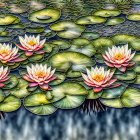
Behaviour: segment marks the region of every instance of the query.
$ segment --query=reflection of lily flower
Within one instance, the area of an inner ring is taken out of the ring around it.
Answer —
[[[4,42],[3,46],[1,43],[0,46],[0,61],[3,63],[10,62],[14,63],[15,62],[19,62],[24,60],[26,59],[21,58],[17,58],[20,56],[15,54],[19,53],[18,52],[18,48],[14,47],[14,48],[11,47],[13,46],[8,44],[7,46]]]
[[[135,53],[131,54],[131,49],[128,49],[128,45],[128,44],[121,47],[119,47],[113,46],[112,49],[108,48],[108,51],[105,51],[106,54],[103,54],[104,59],[108,61],[105,61],[106,65],[108,65],[110,67],[117,67],[120,71],[124,72],[125,71],[127,66],[131,66],[135,64],[135,62],[131,63],[127,63],[134,57]]]
[[[114,72],[110,72],[110,70],[106,71],[105,72],[104,67],[99,67],[101,68],[95,67],[97,68],[91,68],[91,71],[87,69],[87,75],[86,75],[82,73],[82,76],[84,79],[85,84],[89,85],[87,86],[92,86],[94,91],[94,92],[98,92],[102,90],[103,88],[108,87],[116,81],[118,79],[112,79],[111,81],[112,75],[113,77]],[[119,84],[117,84],[115,85],[111,86],[114,87],[121,85]]]
[[[20,48],[21,50],[26,51],[26,56],[30,56],[35,52],[37,54],[41,54],[46,52],[43,51],[39,49],[43,48],[44,44],[46,40],[47,39],[45,39],[41,41],[40,40],[40,36],[39,34],[36,38],[33,34],[33,36],[29,36],[29,38],[26,34],[25,37],[26,38],[24,38],[20,36],[19,37],[20,42],[22,46],[16,44],[16,46]]]
[[[9,73],[8,68],[9,67],[4,68],[3,65],[0,69],[0,87],[3,87],[5,84],[2,83],[6,81],[11,77],[7,77]]]
[[[30,82],[31,82],[33,83],[29,84],[29,87],[34,87],[39,85],[41,88],[46,90],[49,89],[48,83],[56,78],[57,77],[52,77],[55,71],[55,69],[51,71],[51,67],[47,68],[47,65],[44,65],[44,67],[41,63],[40,65],[36,64],[37,65],[32,65],[31,67],[27,66],[27,70],[28,74],[22,76],[24,79]]]

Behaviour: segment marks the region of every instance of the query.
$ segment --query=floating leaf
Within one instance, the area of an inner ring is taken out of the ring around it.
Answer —
[[[119,17],[117,18],[112,18],[108,19],[106,23],[104,24],[109,25],[115,25],[123,23],[125,20],[124,18]]]
[[[100,37],[100,34],[99,33],[91,32],[83,32],[81,35],[82,38],[87,38],[85,39],[91,40],[96,39]]]
[[[40,33],[44,31],[44,28],[42,27],[29,27],[31,28],[26,28],[26,32],[33,33]]]
[[[127,19],[134,21],[140,21],[140,14],[132,13],[134,14],[129,14],[127,17]]]

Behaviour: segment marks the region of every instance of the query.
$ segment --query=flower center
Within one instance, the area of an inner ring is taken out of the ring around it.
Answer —
[[[118,60],[121,60],[125,57],[120,53],[117,54],[116,55],[115,53],[114,58]]]
[[[28,44],[32,46],[36,45],[37,43],[32,40],[31,40],[26,44]]]
[[[40,71],[35,74],[35,75],[42,78],[46,75],[45,74],[43,71]]]
[[[103,75],[99,74],[95,75],[94,76],[94,81],[95,79],[98,83],[99,82],[103,80]]]
[[[4,50],[0,50],[0,55],[5,56],[6,56],[10,53],[9,52],[3,49]]]

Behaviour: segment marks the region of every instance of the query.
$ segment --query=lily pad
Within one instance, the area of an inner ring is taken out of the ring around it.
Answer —
[[[28,96],[24,98],[24,105],[26,108],[26,109],[35,114],[42,115],[48,115],[53,113],[57,110],[56,109],[52,103],[48,100],[46,95],[45,93],[41,93],[39,92],[34,94],[28,95]]]
[[[12,95],[10,95],[6,97],[0,104],[0,111],[9,112],[15,111],[16,110],[20,107],[21,103],[20,99]]]
[[[1,32],[0,31],[0,36],[9,36],[11,34],[9,32],[5,31]]]
[[[97,52],[100,53],[102,52],[109,47],[113,46],[114,44],[113,40],[109,38],[108,38],[101,37],[97,39],[92,41],[92,43],[95,47]]]
[[[117,18],[109,18],[105,24],[108,25],[115,25],[123,23],[125,20],[124,18],[119,17]]]
[[[140,54],[135,54],[135,55],[132,60],[138,64],[140,64]]]
[[[94,46],[93,46],[89,40],[82,38],[76,38],[78,39],[73,39],[71,42],[71,46],[68,50],[68,51],[79,52],[84,54],[88,56],[91,56],[95,54],[96,50]]]
[[[140,49],[140,38],[136,37],[135,38],[131,43],[130,41],[130,45],[136,50],[139,51]]]
[[[27,89],[27,88],[29,84],[28,82],[23,79],[19,79],[18,85],[12,89],[9,90],[9,92],[13,95],[14,95],[20,98],[24,97],[28,95],[29,95],[29,93]]]
[[[60,11],[57,9],[45,8],[47,9],[43,9],[38,11],[33,12],[30,14],[29,15],[29,20],[34,21],[32,22],[45,23],[50,23],[55,21],[59,19],[60,15]]]
[[[91,40],[96,39],[100,37],[100,34],[99,33],[91,32],[83,32],[81,35],[82,38],[87,38],[85,39]]]
[[[89,89],[91,90],[88,90],[88,97],[87,95],[86,99],[96,99],[102,96],[102,91],[101,91],[97,93],[94,92],[93,89]]]
[[[103,9],[104,10],[100,10],[93,13],[93,15],[104,17],[106,17],[117,16],[121,14],[121,12],[117,10],[115,10]]]
[[[129,80],[133,80],[136,76],[136,74],[134,70],[127,70],[126,72],[122,72],[118,71],[114,74],[114,77],[118,79],[119,80],[123,80],[121,81],[125,80],[125,81]]]
[[[134,21],[140,21],[140,14],[132,13],[134,14],[129,14],[127,17],[127,19]]]
[[[13,74],[9,74],[10,78],[9,80],[5,82],[5,87],[4,85],[3,89],[10,89],[15,87],[18,83],[18,77],[17,76]],[[6,84],[6,82],[7,82],[7,83]]]
[[[134,107],[140,105],[140,90],[135,88],[128,87],[125,91],[121,97],[121,100],[125,107]]]
[[[52,93],[53,99],[50,101],[55,102],[54,105],[59,108],[65,109],[69,109],[78,107],[79,106],[84,102],[86,94],[87,94],[87,90],[81,85],[77,83],[65,82],[67,83],[63,83],[58,86],[54,87],[52,91]]]
[[[26,28],[26,32],[33,33],[40,33],[44,31],[44,28],[42,27],[29,27],[31,28]]]
[[[115,108],[122,108],[123,106],[122,102],[121,102],[120,98],[117,98],[113,99],[100,99],[100,100],[104,105]]]
[[[140,74],[138,74],[137,73],[136,78],[135,84],[140,84]]]
[[[30,61],[35,62],[41,60],[43,58],[44,54],[34,54],[28,58]]]
[[[54,40],[49,43],[51,43],[59,46],[60,49],[68,49],[70,46],[69,42],[68,42],[64,40]]]
[[[91,24],[97,24],[102,23],[106,21],[106,18],[101,17],[97,16],[83,16],[85,17],[81,17],[76,20],[76,23],[79,24],[84,24],[82,25]]]
[[[121,96],[125,90],[127,86],[128,85],[123,84],[117,87],[106,89],[104,89],[102,94],[101,98],[111,99],[112,98],[117,98]]]
[[[0,25],[4,25],[15,24],[19,22],[20,20],[17,16],[11,15],[4,15],[0,17]]]
[[[2,90],[0,88],[0,102],[2,102],[3,101],[5,96]]]
[[[72,68],[73,71],[85,71],[86,67],[89,67],[94,65],[95,63],[91,58],[83,54],[76,52],[72,52],[66,51],[68,52],[60,52],[56,54],[55,54],[49,58],[49,62],[52,67],[55,68],[56,68],[57,71],[62,71],[66,72],[68,69]]]
[[[25,27],[23,24],[19,23],[20,24],[16,24],[8,26],[8,28],[17,29],[24,29]]]
[[[56,23],[55,23],[50,26],[50,29],[58,32],[57,34],[59,37],[71,39],[79,37],[81,34],[85,29],[85,27],[80,25],[75,24],[73,21],[60,21]]]

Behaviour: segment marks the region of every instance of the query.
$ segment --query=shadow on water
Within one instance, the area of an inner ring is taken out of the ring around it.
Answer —
[[[1,128],[1,140],[139,140],[140,135],[139,131],[140,127],[140,123],[139,119],[140,117],[140,113],[139,111],[140,107],[136,107],[138,108],[126,109],[109,109],[105,112],[101,112],[96,114],[91,114],[89,115],[85,113],[83,113],[77,109],[69,111],[70,110],[58,110],[57,112],[50,116],[36,116],[22,108],[15,112],[6,114],[6,119],[1,121],[0,130]]]

